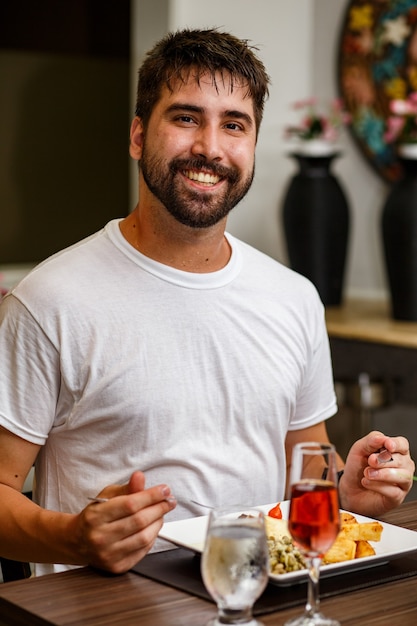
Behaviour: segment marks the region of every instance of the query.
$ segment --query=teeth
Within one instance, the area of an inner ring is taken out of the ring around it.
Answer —
[[[217,176],[212,174],[200,172],[190,171],[185,171],[184,174],[186,176],[190,179],[202,183],[212,185],[217,183],[221,179]]]

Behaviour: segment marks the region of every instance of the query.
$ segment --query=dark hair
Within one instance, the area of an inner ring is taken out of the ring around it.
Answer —
[[[194,30],[186,29],[168,34],[149,51],[139,71],[135,114],[142,119],[144,125],[147,125],[153,109],[159,98],[164,84],[172,91],[172,82],[177,80],[186,81],[192,69],[198,83],[203,74],[209,73],[216,85],[216,75],[231,79],[231,90],[236,83],[247,85],[247,96],[253,98],[256,128],[258,132],[263,114],[264,102],[268,94],[269,78],[263,64],[253,51],[255,47],[249,46],[247,40],[242,40],[230,34],[221,32],[214,28],[203,30]]]

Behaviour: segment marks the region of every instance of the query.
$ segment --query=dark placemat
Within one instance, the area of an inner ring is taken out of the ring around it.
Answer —
[[[137,564],[131,571],[212,602],[203,584],[200,572],[200,555],[185,549],[179,548],[149,555]],[[372,567],[357,570],[322,578],[320,582],[320,597],[324,598],[365,588],[417,575],[417,555],[399,558],[386,563]],[[299,582],[288,586],[279,586],[272,583],[268,584],[264,592],[255,604],[254,609],[254,615],[260,615],[305,604],[307,596],[307,582]]]

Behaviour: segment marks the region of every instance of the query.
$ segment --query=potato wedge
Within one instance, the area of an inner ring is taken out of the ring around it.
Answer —
[[[339,535],[335,541],[332,546],[326,553],[323,558],[323,563],[337,563],[352,560],[355,558],[356,550],[356,542],[350,539],[344,538]]]
[[[360,540],[360,541],[355,542],[356,546],[355,558],[360,558],[370,556],[372,556],[376,554],[375,550],[369,542],[367,541]]]
[[[377,521],[361,523],[358,522],[354,515],[346,512],[341,512],[341,529],[335,542],[328,552],[324,555],[323,562],[328,564],[331,563],[337,563],[367,556],[374,556],[376,553],[369,541],[380,541],[383,526]]]
[[[340,514],[340,522],[342,527],[345,524],[353,523],[356,524],[358,523],[356,519],[352,514],[348,512],[342,511]]]
[[[353,540],[354,541],[380,541],[383,526],[379,522],[375,521],[376,522],[368,522],[353,524],[355,523],[344,524],[341,529],[340,533],[344,538]]]

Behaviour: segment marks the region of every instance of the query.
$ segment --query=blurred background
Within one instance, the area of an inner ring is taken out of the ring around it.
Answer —
[[[137,166],[128,163],[128,124],[133,113],[136,72],[142,57],[156,39],[168,30],[184,27],[221,27],[256,44],[271,77],[272,86],[258,143],[256,179],[248,197],[231,215],[229,226],[231,232],[283,262],[288,260],[279,216],[282,198],[296,164],[287,156],[288,147],[283,137],[284,126],[294,120],[293,101],[311,96],[326,100],[337,95],[337,66],[339,37],[348,4],[345,0],[213,0],[208,4],[201,0],[68,0],[55,1],[3,0],[0,6],[0,219],[0,271],[35,263],[57,250],[96,230],[112,217],[123,215],[135,205]],[[358,151],[349,135],[345,132],[342,156],[334,167],[349,199],[352,215],[346,275],[346,295],[380,296],[387,292],[379,230],[380,211],[387,192],[387,186]]]

